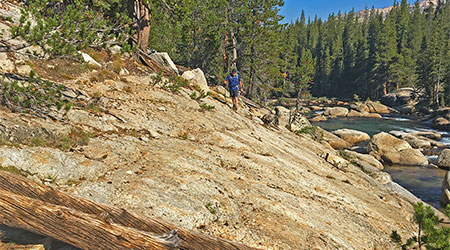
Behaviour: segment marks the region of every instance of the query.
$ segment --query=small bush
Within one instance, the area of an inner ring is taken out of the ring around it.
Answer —
[[[318,126],[308,126],[303,128],[300,130],[294,132],[298,135],[305,134],[312,136],[315,140],[319,141],[323,140],[323,133]]]
[[[0,166],[0,170],[8,172],[19,175],[25,176],[25,177],[30,175],[32,174],[27,171],[22,170],[17,168],[18,167],[10,166],[4,166],[6,167]]]
[[[200,110],[203,111],[211,111],[211,110],[215,109],[215,107],[204,103],[203,103],[201,104],[200,105]]]
[[[151,79],[150,84],[154,86],[157,85],[161,84],[163,81],[163,72],[161,71],[159,72],[155,75],[151,77]]]
[[[179,131],[178,134],[178,138],[185,140],[189,139],[188,138],[189,132],[188,130],[181,130],[183,131]]]
[[[216,214],[217,212],[217,210],[216,209],[212,203],[207,203],[205,206],[211,214]]]
[[[188,81],[185,79],[179,76],[175,76],[177,77],[170,77],[168,82],[165,83],[163,87],[163,88],[172,92],[173,93],[177,93],[180,89],[180,88],[188,86]]]

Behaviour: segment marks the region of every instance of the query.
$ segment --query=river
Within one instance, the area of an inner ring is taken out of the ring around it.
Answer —
[[[399,166],[385,165],[385,171],[391,175],[394,181],[399,184],[424,201],[438,209],[441,209],[440,200],[442,182],[447,171],[433,167],[423,167]],[[385,116],[383,119],[359,118],[342,118],[330,119],[325,122],[315,123],[319,126],[328,131],[332,131],[343,128],[359,130],[367,133],[371,136],[381,132],[388,132],[393,130],[397,130],[406,132],[427,131],[433,131],[438,132],[443,135],[442,144],[450,145],[450,132],[437,131],[420,122],[406,118]],[[432,160],[436,160],[437,156],[428,156]]]

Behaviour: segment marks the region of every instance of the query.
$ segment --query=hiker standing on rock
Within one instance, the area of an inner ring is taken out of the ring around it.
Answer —
[[[231,73],[226,77],[225,84],[227,84],[229,89],[233,104],[233,109],[237,111],[238,105],[239,89],[242,93],[243,91],[243,84],[241,80],[239,73],[238,75],[236,69],[233,69]]]

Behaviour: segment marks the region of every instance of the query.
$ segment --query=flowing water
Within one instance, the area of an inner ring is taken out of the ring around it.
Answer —
[[[385,166],[385,171],[391,175],[393,180],[427,203],[439,209],[440,205],[441,187],[446,171],[444,170],[432,167],[390,166]],[[388,132],[394,130],[409,132],[426,131],[434,131],[443,134],[442,144],[450,145],[450,132],[436,131],[424,124],[420,122],[405,118],[397,117],[389,117],[387,116],[382,119],[360,118],[344,118],[330,119],[325,122],[315,124],[329,131],[346,128],[353,129],[365,132],[371,136],[381,132]],[[431,156],[430,160],[436,160],[436,156]]]

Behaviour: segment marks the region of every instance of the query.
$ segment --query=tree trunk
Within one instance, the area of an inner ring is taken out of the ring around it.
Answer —
[[[43,202],[8,192],[0,192],[0,223],[13,227],[20,228],[57,239],[79,248],[88,250],[107,249],[111,250],[134,249],[176,249],[176,245],[156,237],[152,234],[128,228],[120,225],[112,224],[108,221],[103,221],[95,216],[89,215],[72,209]]]
[[[231,36],[233,49],[233,53],[232,68],[236,69],[237,67],[238,54],[237,47],[237,40],[234,32],[232,28],[230,32]]]
[[[33,204],[39,204],[36,209],[42,205],[48,208],[55,208],[75,214],[75,219],[78,213],[83,213],[83,216],[89,217],[99,225],[106,221],[117,226],[126,227],[136,231],[145,232],[155,235],[160,235],[176,229],[178,236],[181,241],[180,249],[253,249],[240,244],[230,242],[219,238],[203,235],[199,233],[182,229],[161,221],[143,217],[139,217],[132,214],[123,209],[108,206],[96,203],[90,200],[71,196],[53,189],[44,185],[36,183],[24,177],[0,170],[0,193],[9,193],[24,197],[32,200]],[[27,214],[8,213],[5,209],[0,208],[0,219],[2,223],[12,226],[12,224],[8,224],[6,220],[11,217],[20,218],[22,221],[14,221],[16,227],[34,231],[38,233],[53,237],[55,232],[40,231],[38,226],[34,230],[30,229],[28,221],[21,218]],[[21,203],[11,202],[16,206]],[[27,221],[27,225],[19,224]],[[54,210],[45,210],[49,213]],[[1,199],[7,199],[7,195]],[[77,223],[83,223],[77,219]],[[110,232],[108,226],[106,232]],[[55,238],[63,241],[63,238]],[[73,244],[71,241],[67,243]],[[31,209],[32,207],[26,208]]]
[[[228,73],[229,71],[229,61],[227,53],[228,45],[228,41],[229,39],[228,34],[225,34],[224,41],[224,50],[223,54],[224,66],[224,73]]]
[[[142,52],[147,53],[148,46],[149,42],[150,28],[150,23],[151,19],[150,14],[150,6],[144,3],[144,0],[137,0],[137,7],[138,27],[138,47]]]

